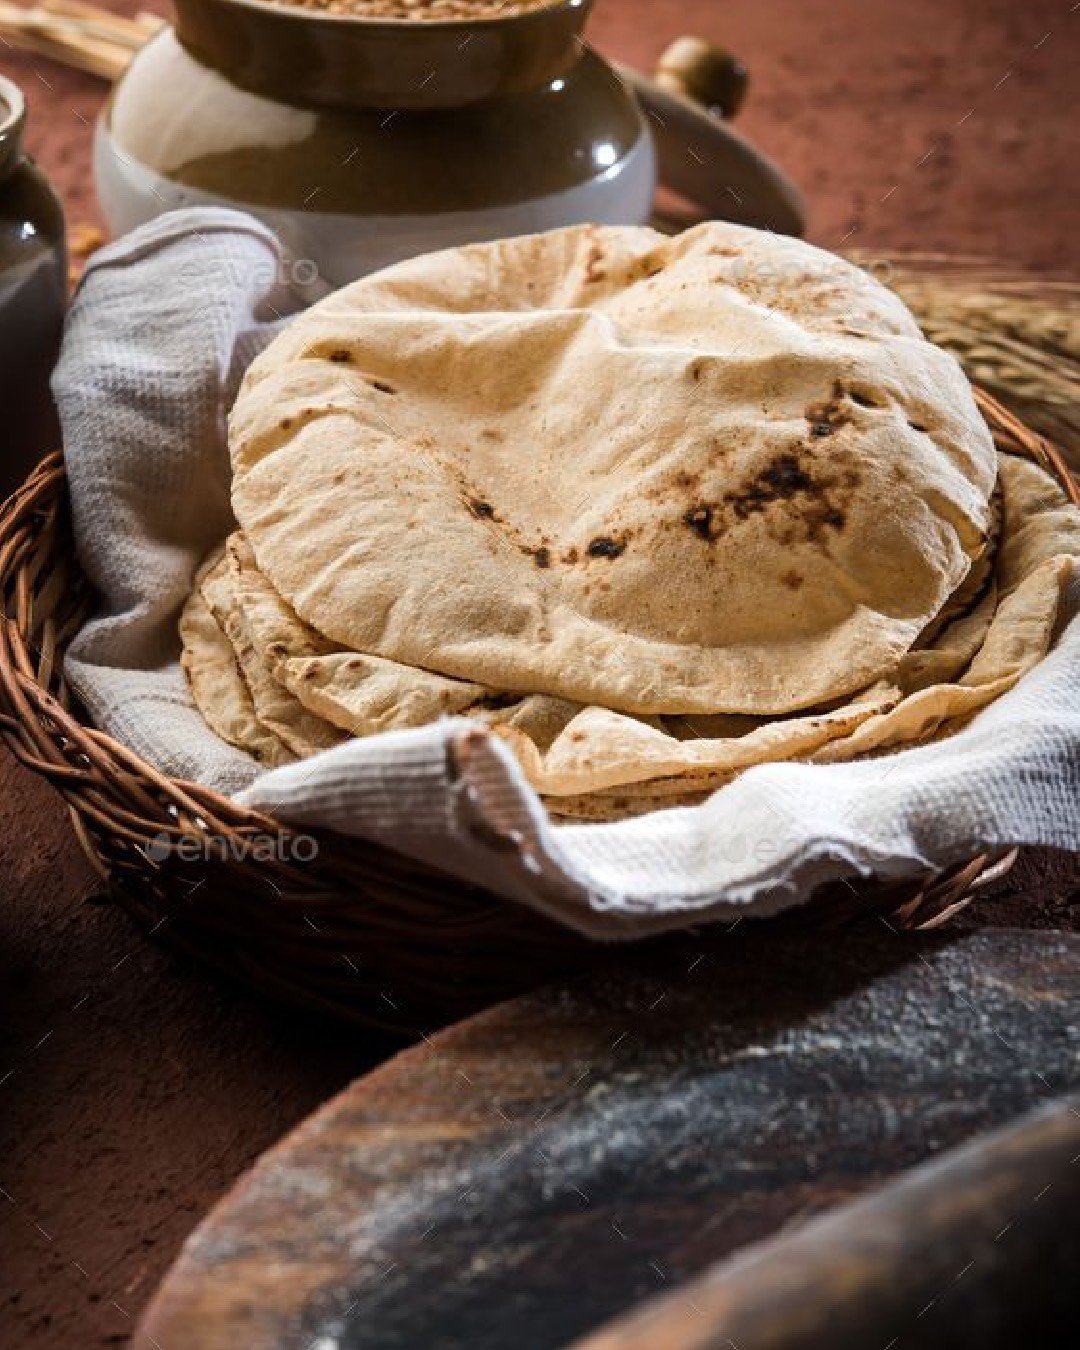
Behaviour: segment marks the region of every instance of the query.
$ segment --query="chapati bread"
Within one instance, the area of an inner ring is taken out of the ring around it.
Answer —
[[[221,551],[204,566],[183,609],[179,624],[182,647],[181,663],[189,682],[196,705],[213,731],[224,740],[271,767],[290,762],[294,757],[285,744],[258,721],[249,689],[239,669],[230,643],[201,592],[200,584],[206,574],[221,563]]]
[[[1080,552],[1080,513],[1068,500],[1061,488],[1038,466],[1014,456],[1001,455],[1004,521],[996,578],[999,602],[983,643],[968,668],[955,683],[931,685],[903,700],[893,710],[868,720],[849,737],[823,748],[810,758],[818,762],[835,762],[930,739],[970,720],[973,715],[1009,689],[1045,657],[1056,634],[1064,589],[1075,573]]]
[[[345,288],[297,318],[251,367],[230,420],[234,507],[261,571],[300,619],[338,647],[511,694],[521,692],[636,714],[718,713],[786,714],[849,696],[888,672],[946,604],[986,546],[995,463],[992,442],[957,363],[925,340],[901,302],[861,271],[803,243],[724,224],[708,224],[671,240],[646,229],[579,228],[421,257]]]
[[[908,696],[857,720],[848,733],[835,736],[810,753],[771,753],[766,759],[805,758],[817,763],[845,762],[948,735],[1013,686],[1047,654],[1057,630],[1064,588],[1076,571],[1080,552],[1080,514],[1046,472],[1024,459],[1001,455],[1003,525],[993,589],[974,610],[937,637],[937,645],[905,657],[898,682],[915,686]],[[551,782],[543,782],[552,811],[567,817],[593,820],[614,819],[659,808],[695,804],[736,776],[733,771],[702,778],[671,776],[609,790],[589,791],[585,775],[561,780],[576,785],[577,794],[552,795]],[[556,743],[549,748],[544,766],[549,775],[557,763],[566,768],[565,748]],[[764,725],[775,730],[779,747],[791,748],[782,731],[806,719],[781,719]],[[920,683],[916,676],[934,672],[938,672],[956,668],[951,683]],[[609,725],[605,730],[618,743],[624,736]],[[983,636],[966,661],[975,632]]]
[[[1080,556],[1080,515],[1049,476],[1028,461],[1002,455],[1000,474],[1003,522],[995,570],[976,605],[898,661],[893,683],[881,682],[838,706],[807,715],[768,719],[742,715],[636,716],[541,695],[502,699],[472,689],[462,710],[485,721],[509,742],[530,778],[557,815],[598,821],[699,802],[751,765],[793,758],[832,763],[924,741],[954,729],[1011,686],[1046,653],[1054,635],[1062,591]],[[246,542],[238,535],[229,540],[228,561],[219,552],[207,565],[183,617],[184,659],[198,703],[218,733],[270,764],[335,744],[345,734],[315,715],[278,678],[287,669],[305,700],[326,700],[337,716],[397,716],[419,688],[424,721],[440,714],[440,699],[430,695],[431,674],[386,662],[358,661],[306,629],[258,572]],[[259,612],[268,646],[258,649],[250,640],[246,614]],[[268,665],[260,651],[274,649]]]
[[[985,641],[997,609],[998,595],[996,582],[992,579],[974,608],[955,619],[931,641],[908,652],[899,662],[892,677],[905,696],[933,684],[954,680],[966,670]]]
[[[726,782],[720,782],[713,788],[703,791],[687,791],[663,800],[656,800],[644,795],[636,795],[632,793],[600,794],[547,799],[546,804],[551,817],[566,822],[603,823],[635,818],[661,810],[667,810],[701,805],[720,787],[726,786]]]
[[[442,715],[466,713],[482,705],[490,692],[478,686],[338,647],[301,622],[257,569],[251,549],[241,534],[234,534],[228,542],[230,599],[262,669],[292,701],[356,737],[430,723]]]
[[[715,777],[760,762],[803,754],[849,732],[861,721],[895,703],[901,692],[894,688],[877,689],[841,708],[802,718],[767,720],[736,716],[634,717],[543,695],[512,696],[333,646],[299,620],[259,571],[244,536],[235,533],[228,542],[229,598],[251,639],[251,653],[263,675],[294,703],[293,720],[305,708],[357,736],[430,723],[441,715],[469,715],[484,721],[509,741],[535,785],[543,792],[589,791],[671,775]],[[259,672],[250,670],[245,654],[237,653],[254,691],[260,685]],[[274,724],[280,732],[289,722],[282,714]]]
[[[204,573],[199,588],[219,627],[228,640],[237,666],[245,684],[259,728],[279,741],[294,757],[303,758],[340,744],[346,737],[340,730],[310,712],[279,684],[257,656],[232,586],[227,555],[223,553]],[[263,759],[260,745],[256,744],[250,752]]]
[[[744,718],[685,717],[662,719],[641,718],[593,706],[578,711],[546,748],[516,718],[497,729],[511,744],[533,786],[546,795],[595,793],[658,779],[675,779],[679,792],[708,788],[755,764],[808,756],[831,741],[848,735],[862,722],[891,708],[899,699],[899,691],[885,690],[873,697],[857,700],[839,709],[816,714],[763,721],[752,727],[739,726]]]
[[[931,645],[946,627],[976,609],[984,599],[991,587],[996,564],[1002,526],[1001,486],[998,481],[990,502],[988,533],[981,553],[974,559],[971,567],[960,586],[951,595],[943,608],[919,636],[914,645],[915,649]]]

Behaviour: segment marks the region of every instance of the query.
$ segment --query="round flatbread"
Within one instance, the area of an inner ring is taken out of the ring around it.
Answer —
[[[300,621],[257,568],[253,554],[241,533],[228,540],[229,577],[221,579],[216,568],[210,574],[225,588],[222,621],[227,632],[238,617],[249,644],[236,643],[237,655],[258,703],[266,701],[265,684],[293,705],[290,717],[281,706],[270,724],[283,736],[304,710],[357,736],[427,724],[443,715],[466,715],[485,721],[510,743],[534,785],[544,793],[590,792],[672,776],[714,778],[759,762],[809,753],[895,703],[901,692],[892,687],[871,690],[836,709],[783,719],[758,719],[735,715],[648,717],[623,714],[542,695],[506,695],[407,666],[336,647]]]
[[[353,736],[365,736],[429,723],[444,715],[464,713],[483,706],[490,694],[482,687],[343,648],[322,637],[298,618],[257,568],[249,544],[239,532],[227,541],[229,595],[260,668],[292,703]]]
[[[196,706],[211,729],[224,740],[270,766],[288,763],[295,757],[280,738],[258,721],[250,692],[237,663],[231,644],[202,593],[200,584],[208,571],[220,564],[220,550],[203,568],[181,614],[179,626],[182,645],[181,660]]]
[[[222,632],[226,636],[250,697],[255,717],[261,728],[281,742],[295,757],[303,758],[338,745],[348,737],[340,729],[309,711],[276,681],[255,652],[248,628],[238,606],[231,580],[227,554],[223,553],[204,572],[200,586],[201,592]]]
[[[513,737],[515,753],[555,813],[582,819],[605,819],[699,801],[754,764],[798,758],[820,763],[845,762],[947,735],[1016,684],[1049,650],[1058,624],[1063,593],[1080,559],[1080,513],[1048,474],[1025,459],[1001,455],[1002,529],[992,584],[974,610],[957,618],[928,646],[903,657],[895,673],[896,689],[884,685],[837,709],[812,716],[774,719],[740,727],[738,718],[667,718],[650,723],[594,707],[567,718],[563,728],[542,740]]]
[[[540,695],[466,700],[460,711],[483,720],[508,741],[530,779],[558,816],[598,821],[698,802],[752,765],[789,759],[836,763],[947,735],[1019,680],[1048,650],[1058,622],[1061,594],[1080,557],[1080,515],[1049,476],[1027,460],[1001,456],[1002,529],[993,573],[978,604],[898,662],[892,683],[883,682],[834,707],[775,719],[732,715],[635,716]],[[286,670],[305,700],[328,701],[336,715],[369,723],[389,712],[400,718],[407,707],[423,722],[446,710],[432,693],[430,673],[337,651],[304,627],[258,572],[241,535],[228,544],[229,569],[220,551],[208,563],[183,617],[184,659],[199,706],[220,735],[271,764],[337,744],[345,733],[318,717],[277,678]],[[248,638],[247,611],[258,614],[271,663]]]
[[[678,717],[667,719],[642,718],[593,706],[579,710],[569,704],[565,724],[555,736],[538,737],[528,716],[517,714],[496,729],[510,744],[531,782],[543,795],[575,795],[596,793],[664,780],[678,784],[677,791],[703,790],[756,764],[808,756],[833,740],[847,736],[864,721],[891,708],[899,701],[900,691],[886,688],[831,711],[759,721],[756,725],[740,725],[751,720],[737,717]]]
[[[1001,537],[1003,512],[1001,485],[998,481],[991,498],[987,536],[982,551],[973,561],[970,569],[960,586],[951,594],[942,610],[923,631],[913,645],[914,650],[932,645],[946,627],[966,617],[980,606],[992,588],[994,571]]]
[[[839,762],[933,739],[961,725],[1012,687],[1047,655],[1057,631],[1065,589],[1076,572],[1080,551],[1080,510],[1071,504],[1060,486],[1036,464],[1011,455],[1000,456],[1003,505],[1002,541],[998,553],[995,580],[998,603],[981,646],[965,671],[952,682],[923,686],[885,713],[868,719],[850,736],[827,745],[810,757],[817,763]]]
[[[925,341],[903,304],[859,269],[803,243],[725,224],[708,224],[671,240],[646,229],[580,228],[425,256],[351,285],[301,315],[251,366],[230,420],[234,507],[261,571],[301,620],[340,647],[496,690],[526,692],[636,714],[718,713],[785,714],[843,698],[888,672],[945,605],[985,548],[996,463],[989,434],[956,361]]]

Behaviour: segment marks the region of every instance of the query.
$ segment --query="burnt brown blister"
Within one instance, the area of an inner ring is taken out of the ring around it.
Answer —
[[[793,452],[783,452],[763,469],[742,489],[726,493],[723,500],[729,505],[738,519],[744,520],[753,514],[761,513],[773,502],[790,500],[800,494],[813,492],[815,483]]]
[[[646,254],[629,265],[626,271],[625,278],[626,284],[630,286],[653,279],[666,269],[667,263],[665,259],[650,254]]]
[[[805,409],[805,417],[810,426],[811,437],[820,438],[829,436],[853,420],[853,413],[838,396],[832,399],[812,404]]]
[[[472,708],[493,711],[505,710],[512,707],[521,701],[521,694],[512,691],[508,692],[491,692],[483,695],[472,704]]]
[[[696,534],[705,541],[711,541],[715,536],[713,528],[713,510],[710,506],[704,504],[688,508],[682,518],[684,523]]]
[[[793,545],[800,536],[814,544],[823,544],[828,530],[839,532],[845,528],[847,503],[851,493],[860,483],[859,471],[852,466],[821,474],[808,451],[804,449],[801,456],[793,450],[779,453],[743,487],[724,494],[719,502],[700,501],[692,504],[682,515],[682,522],[704,542],[711,542],[724,532],[726,516],[737,522],[767,513],[777,503],[793,503],[784,522],[776,522],[777,538],[784,546]]]
[[[619,539],[609,536],[597,536],[590,541],[587,547],[588,557],[614,559],[620,556],[625,550],[627,545],[625,539]]]
[[[885,406],[883,402],[865,391],[847,386],[839,379],[833,382],[830,397],[810,405],[805,411],[805,416],[811,427],[811,434],[818,437],[831,435],[835,431],[853,421],[854,415],[851,405],[865,409],[880,409]]]
[[[606,255],[603,247],[598,240],[593,240],[590,244],[585,264],[585,283],[590,284],[595,284],[605,279],[606,273],[602,270],[600,265],[604,260]]]

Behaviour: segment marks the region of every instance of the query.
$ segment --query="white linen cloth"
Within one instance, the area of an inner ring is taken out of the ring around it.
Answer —
[[[784,763],[754,768],[703,804],[612,824],[553,824],[505,746],[462,718],[348,743],[305,761],[268,772],[214,736],[195,709],[178,662],[177,616],[200,560],[231,528],[225,418],[245,367],[301,302],[288,284],[295,270],[268,229],[238,212],[201,208],[164,216],[96,254],[73,300],[56,380],[79,558],[102,600],[68,650],[66,674],[96,723],[168,774],[200,781],[297,827],[324,827],[374,840],[527,904],[595,937],[623,937],[751,913],[771,913],[801,901],[823,880],[872,872],[891,877],[948,865],[989,847],[1026,843],[1080,848],[1080,581],[1070,591],[1067,625],[1048,660],[952,739],[869,762],[824,766]]]

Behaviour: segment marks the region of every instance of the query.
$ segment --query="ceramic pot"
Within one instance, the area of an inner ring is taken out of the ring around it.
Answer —
[[[584,222],[642,223],[648,216],[655,186],[655,152],[638,103],[617,74],[579,37],[593,0],[557,0],[542,9],[487,20],[428,22],[375,21],[245,0],[176,0],[176,29],[167,29],[138,54],[102,116],[96,133],[95,168],[99,198],[112,231],[121,233],[169,208],[209,203],[235,205],[264,219],[284,240],[296,260],[328,287],[425,250]]]
[[[19,87],[0,76],[0,408],[4,420],[0,446],[0,500],[8,495],[44,453],[59,447],[59,430],[48,382],[57,356],[66,300],[67,266],[63,217],[60,203],[44,175],[23,152],[22,141],[26,117],[25,101]]]

